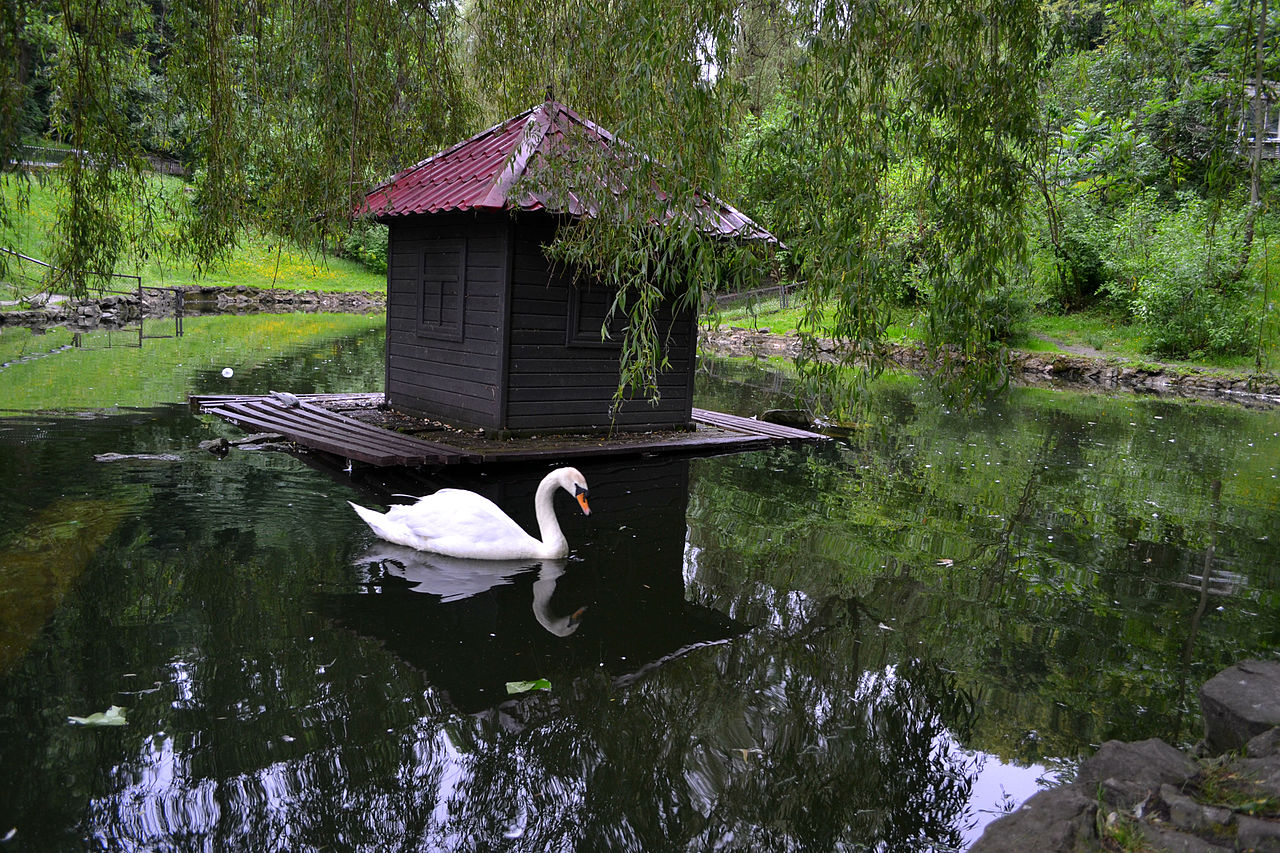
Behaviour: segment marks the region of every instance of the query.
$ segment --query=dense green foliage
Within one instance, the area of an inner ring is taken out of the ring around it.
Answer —
[[[1257,3],[1176,3],[1158,0],[1093,10],[1098,29],[1084,45],[1060,50],[1048,66],[1041,108],[1043,128],[1033,168],[1039,222],[1037,292],[1046,305],[1072,310],[1104,298],[1143,330],[1147,352],[1178,358],[1248,353],[1270,307],[1262,296],[1260,278],[1266,274],[1252,257],[1256,218],[1270,192],[1258,153],[1247,140],[1255,78],[1273,79],[1275,59],[1259,47],[1275,43],[1275,24]]]
[[[455,9],[448,3],[399,4],[385,0],[347,0],[331,3],[262,2],[241,7],[208,0],[149,3],[138,0],[19,0],[14,12],[20,20],[16,47],[29,61],[5,66],[4,91],[22,91],[27,108],[18,116],[5,115],[5,137],[48,135],[82,154],[68,157],[50,177],[64,187],[49,256],[68,278],[59,288],[79,295],[98,282],[93,274],[143,262],[161,246],[206,268],[235,246],[246,224],[306,246],[328,245],[347,230],[350,211],[367,188],[397,167],[467,132],[475,111],[453,51]],[[191,176],[184,192],[169,195],[144,179],[153,155],[178,161]],[[179,223],[175,230],[155,227],[164,219]],[[0,214],[11,215],[14,208],[6,199]]]
[[[605,157],[565,155],[532,179],[554,199],[574,193],[594,215],[561,232],[551,253],[620,288],[615,310],[628,316],[620,394],[650,391],[663,354],[652,311],[664,299],[698,302],[703,291],[750,287],[767,274],[805,282],[812,301],[807,332],[845,342],[849,357],[875,367],[895,307],[908,304],[924,314],[923,340],[943,362],[998,380],[1003,349],[1025,307],[1070,311],[1105,303],[1144,330],[1147,350],[1164,357],[1247,352],[1267,311],[1253,246],[1271,187],[1258,151],[1248,144],[1253,94],[1275,76],[1273,17],[1259,3],[1141,0],[1104,6],[1087,0],[924,2],[912,5],[638,0],[612,4],[361,0],[267,0],[236,10],[213,0],[17,0],[0,20],[0,47],[11,57],[0,81],[0,147],[7,163],[21,138],[50,138],[81,152],[53,174],[65,186],[49,256],[66,271],[62,289],[82,293],[96,273],[143,262],[163,247],[204,269],[238,241],[245,223],[306,246],[326,246],[378,268],[380,232],[348,217],[364,189],[424,156],[552,94],[628,142]],[[781,238],[779,252],[746,252],[711,238],[697,227],[709,193],[736,203]],[[156,156],[179,162],[190,176],[183,193],[156,193],[143,177]],[[0,220],[11,218],[23,200],[9,195],[0,204]]]

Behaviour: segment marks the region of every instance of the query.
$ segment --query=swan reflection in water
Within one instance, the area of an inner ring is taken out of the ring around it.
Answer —
[[[565,573],[567,560],[563,559],[481,560],[452,557],[379,541],[359,557],[358,564],[366,566],[372,563],[379,565],[387,574],[401,578],[410,584],[409,591],[437,596],[441,603],[460,601],[500,586],[511,584],[516,576],[536,570],[539,574],[532,586],[533,595],[532,610],[537,622],[546,630],[557,637],[567,637],[577,630],[586,607],[582,607],[566,615],[555,615],[551,608],[551,600],[560,577]]]

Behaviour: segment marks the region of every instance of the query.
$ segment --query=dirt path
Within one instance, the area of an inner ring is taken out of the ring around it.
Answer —
[[[1108,358],[1108,355],[1104,352],[1085,345],[1074,345],[1052,338],[1040,335],[1033,335],[1037,340],[1047,343],[1066,353],[1090,358],[1103,359]]]

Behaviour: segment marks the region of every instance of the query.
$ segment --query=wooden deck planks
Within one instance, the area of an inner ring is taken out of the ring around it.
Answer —
[[[278,433],[300,444],[346,458],[378,466],[438,464],[453,464],[464,461],[476,461],[473,454],[451,447],[421,440],[362,422],[316,406],[305,399],[296,407],[284,406],[268,396],[214,399],[202,398],[198,400],[200,410],[220,417],[238,426]]]
[[[764,421],[702,409],[694,408],[692,414],[696,421],[726,429],[757,434],[780,440],[827,440],[826,436],[813,432]]]
[[[306,447],[375,466],[446,465],[460,463],[509,463],[559,459],[676,453],[720,453],[762,449],[782,442],[827,440],[820,434],[767,422],[695,408],[692,413],[695,422],[710,428],[684,434],[658,436],[649,441],[613,441],[601,436],[584,436],[581,441],[540,447],[509,440],[488,448],[468,449],[427,441],[369,424],[315,404],[321,402],[349,402],[359,405],[377,405],[383,401],[380,393],[355,394],[297,395],[298,405],[288,405],[273,396],[249,395],[194,396],[190,399],[194,408],[250,430],[278,433]]]

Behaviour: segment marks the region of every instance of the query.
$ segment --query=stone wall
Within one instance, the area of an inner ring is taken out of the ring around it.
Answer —
[[[1010,367],[1016,380],[1029,385],[1041,384],[1090,390],[1116,390],[1162,393],[1191,397],[1229,400],[1242,405],[1269,409],[1280,404],[1280,379],[1273,375],[1244,376],[1191,368],[1167,369],[1156,365],[1128,363],[1116,359],[1064,354],[1015,352],[1010,353]],[[765,330],[720,328],[701,332],[700,346],[708,352],[731,357],[752,356],[762,358],[777,356],[793,358],[801,351],[801,339],[795,335],[774,335]],[[937,369],[922,348],[891,345],[887,347],[889,358],[896,364],[925,374]],[[818,341],[818,351],[808,354],[820,360],[835,361],[838,355],[837,347],[830,341]]]
[[[240,286],[187,285],[169,288],[145,288],[141,299],[136,293],[114,294],[82,301],[63,300],[37,309],[0,312],[0,325],[38,327],[65,325],[80,330],[96,328],[118,328],[146,319],[173,316],[181,297],[183,316],[216,313],[270,313],[321,312],[364,313],[385,311],[385,297],[382,293],[355,292],[295,291]]]
[[[1280,661],[1245,661],[1220,673],[1204,685],[1200,694],[1206,737],[1194,755],[1187,754],[1156,738],[1131,744],[1110,740],[1080,766],[1074,782],[1034,794],[1018,809],[990,824],[969,853],[1070,853],[1078,851],[1167,851],[1171,853],[1219,853],[1224,850],[1280,853]]]

